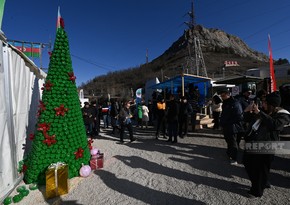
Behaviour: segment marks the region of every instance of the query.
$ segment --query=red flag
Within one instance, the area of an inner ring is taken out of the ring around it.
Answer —
[[[273,61],[272,52],[271,43],[270,36],[268,33],[268,45],[269,55],[270,71],[271,87],[271,92],[272,92],[276,91],[277,87],[276,89],[276,80],[275,75]]]
[[[64,28],[64,21],[62,17],[61,16],[60,11],[60,7],[58,7],[58,12],[57,25],[57,29],[61,27],[62,28]]]

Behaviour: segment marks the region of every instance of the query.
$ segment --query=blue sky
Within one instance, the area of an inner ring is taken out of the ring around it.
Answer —
[[[57,10],[59,5],[65,24],[65,29],[68,35],[74,71],[77,78],[77,85],[104,74],[118,70],[136,67],[146,62],[146,49],[148,49],[149,62],[159,56],[173,44],[183,33],[187,27],[183,22],[190,20],[187,13],[191,8],[191,0],[108,0],[104,1],[98,0],[84,0],[80,1],[70,0],[31,0],[27,1],[11,0],[6,0],[2,26],[2,30],[8,39],[47,43],[55,41]],[[218,28],[228,33],[239,37],[252,48],[268,55],[267,35],[270,34],[274,59],[285,58],[290,59],[290,0],[194,0],[196,23],[208,28]],[[43,50],[42,67],[48,67],[49,60],[47,50]],[[35,59],[36,65],[40,65],[39,61]]]

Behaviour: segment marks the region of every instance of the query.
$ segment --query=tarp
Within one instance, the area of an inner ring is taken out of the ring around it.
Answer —
[[[182,95],[184,95],[189,84],[193,84],[198,87],[200,94],[199,105],[201,106],[205,105],[206,101],[206,97],[212,93],[209,93],[209,89],[211,88],[211,78],[187,74],[182,74],[169,79],[165,81],[150,87],[152,89],[170,89],[171,93],[176,94],[176,92],[180,87],[182,91]]]
[[[36,122],[36,114],[41,94],[41,88],[43,84],[46,74],[42,71],[29,59],[22,53],[10,45],[3,41],[0,45],[0,203],[4,198],[17,184],[21,179],[22,175],[17,172],[18,164],[23,158],[25,150],[28,150],[29,142],[27,142],[27,138],[28,134],[33,133]]]
[[[169,79],[165,81],[158,84],[154,85],[149,88],[154,89],[162,89],[174,87],[182,86],[182,76],[184,79],[184,85],[186,86],[187,84],[194,83],[195,85],[206,82],[206,83],[211,81],[211,78],[208,78],[194,75],[186,74],[182,74],[184,75],[179,75]]]

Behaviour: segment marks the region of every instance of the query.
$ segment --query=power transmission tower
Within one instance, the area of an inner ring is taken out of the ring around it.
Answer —
[[[194,0],[192,0],[191,5],[191,11],[188,12],[187,14],[188,14],[190,18],[189,22],[183,22],[190,28],[188,29],[193,29],[195,26],[195,20],[194,9],[193,4],[194,6],[193,1]]]
[[[195,22],[195,17],[194,13],[193,0],[192,0],[191,5],[191,10],[188,14],[190,18],[189,21],[184,23],[189,27],[185,32],[185,39],[187,42],[188,55],[186,58],[186,63],[187,73],[188,71],[188,67],[190,71],[193,75],[208,77],[206,68],[201,48],[199,38],[194,34],[193,30],[194,30],[196,25]]]

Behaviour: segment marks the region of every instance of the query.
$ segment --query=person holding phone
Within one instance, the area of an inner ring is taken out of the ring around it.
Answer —
[[[251,143],[264,142],[273,142],[279,140],[279,134],[282,130],[284,126],[290,122],[290,113],[286,110],[280,107],[281,99],[279,92],[274,92],[267,95],[262,101],[262,109],[257,104],[253,102],[245,109],[244,119],[251,123],[245,135],[246,147],[250,147]],[[268,181],[271,165],[274,155],[270,152],[263,151],[259,150],[247,150],[246,148],[244,155],[243,162],[247,173],[251,182],[251,188],[249,191],[250,197],[261,197],[263,194],[265,188],[270,188]]]

